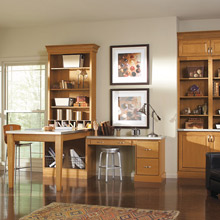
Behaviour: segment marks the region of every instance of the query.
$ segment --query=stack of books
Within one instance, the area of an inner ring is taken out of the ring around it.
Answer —
[[[89,97],[85,96],[77,96],[76,101],[74,104],[74,107],[89,107]]]

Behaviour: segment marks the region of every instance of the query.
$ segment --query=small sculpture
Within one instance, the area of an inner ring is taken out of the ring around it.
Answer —
[[[203,94],[199,87],[200,86],[198,86],[194,84],[189,88],[187,95],[190,96],[202,96]]]
[[[93,128],[95,132],[95,136],[98,136],[98,125],[97,121],[93,121]]]

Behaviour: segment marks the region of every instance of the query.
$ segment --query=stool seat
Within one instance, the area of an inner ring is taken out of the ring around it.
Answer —
[[[113,152],[113,154],[119,152],[119,148],[101,148],[101,152],[110,153],[112,154]]]
[[[101,150],[99,160],[98,181],[101,177],[101,170],[103,167],[106,171],[105,181],[107,182],[108,180],[108,170],[111,169],[112,169],[113,173],[113,179],[115,176],[115,169],[119,169],[120,175],[120,179],[122,182],[122,174],[121,161],[120,150],[119,148],[111,147],[113,148],[108,148],[104,147],[106,148],[101,148]],[[104,153],[106,156],[106,161],[105,165],[102,165],[102,157]],[[118,155],[118,165],[116,164],[115,163],[115,155]],[[109,155],[111,155],[112,159],[112,164],[109,164]]]

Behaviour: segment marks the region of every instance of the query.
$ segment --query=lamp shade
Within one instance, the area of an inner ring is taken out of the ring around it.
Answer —
[[[147,114],[146,109],[146,104],[145,104],[137,111],[146,115]]]

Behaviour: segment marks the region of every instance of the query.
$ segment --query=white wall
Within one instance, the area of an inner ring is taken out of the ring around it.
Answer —
[[[53,45],[93,43],[98,44],[100,48],[97,55],[97,121],[110,120],[110,88],[150,88],[150,102],[162,119],[163,120],[155,123],[155,132],[166,136],[166,171],[169,177],[176,177],[177,167],[177,139],[176,135],[177,95],[177,39],[176,35],[177,29],[177,21],[175,17],[146,19],[95,22],[71,23],[54,26],[24,29],[5,29],[1,35],[0,48],[0,58],[5,57],[10,57],[45,56],[46,52],[45,45]],[[110,55],[109,45],[128,45],[131,44],[150,44],[150,86],[110,86]],[[129,174],[132,171],[129,165],[124,162],[125,174]],[[133,156],[125,151],[123,161],[129,161],[128,157]],[[152,131],[150,126],[148,132]],[[123,133],[128,132],[124,129]],[[142,133],[146,133],[143,129]]]
[[[198,31],[207,31],[216,30],[220,30],[220,19],[202,19],[200,20],[187,20],[179,21],[178,33],[179,32],[183,32]]]

